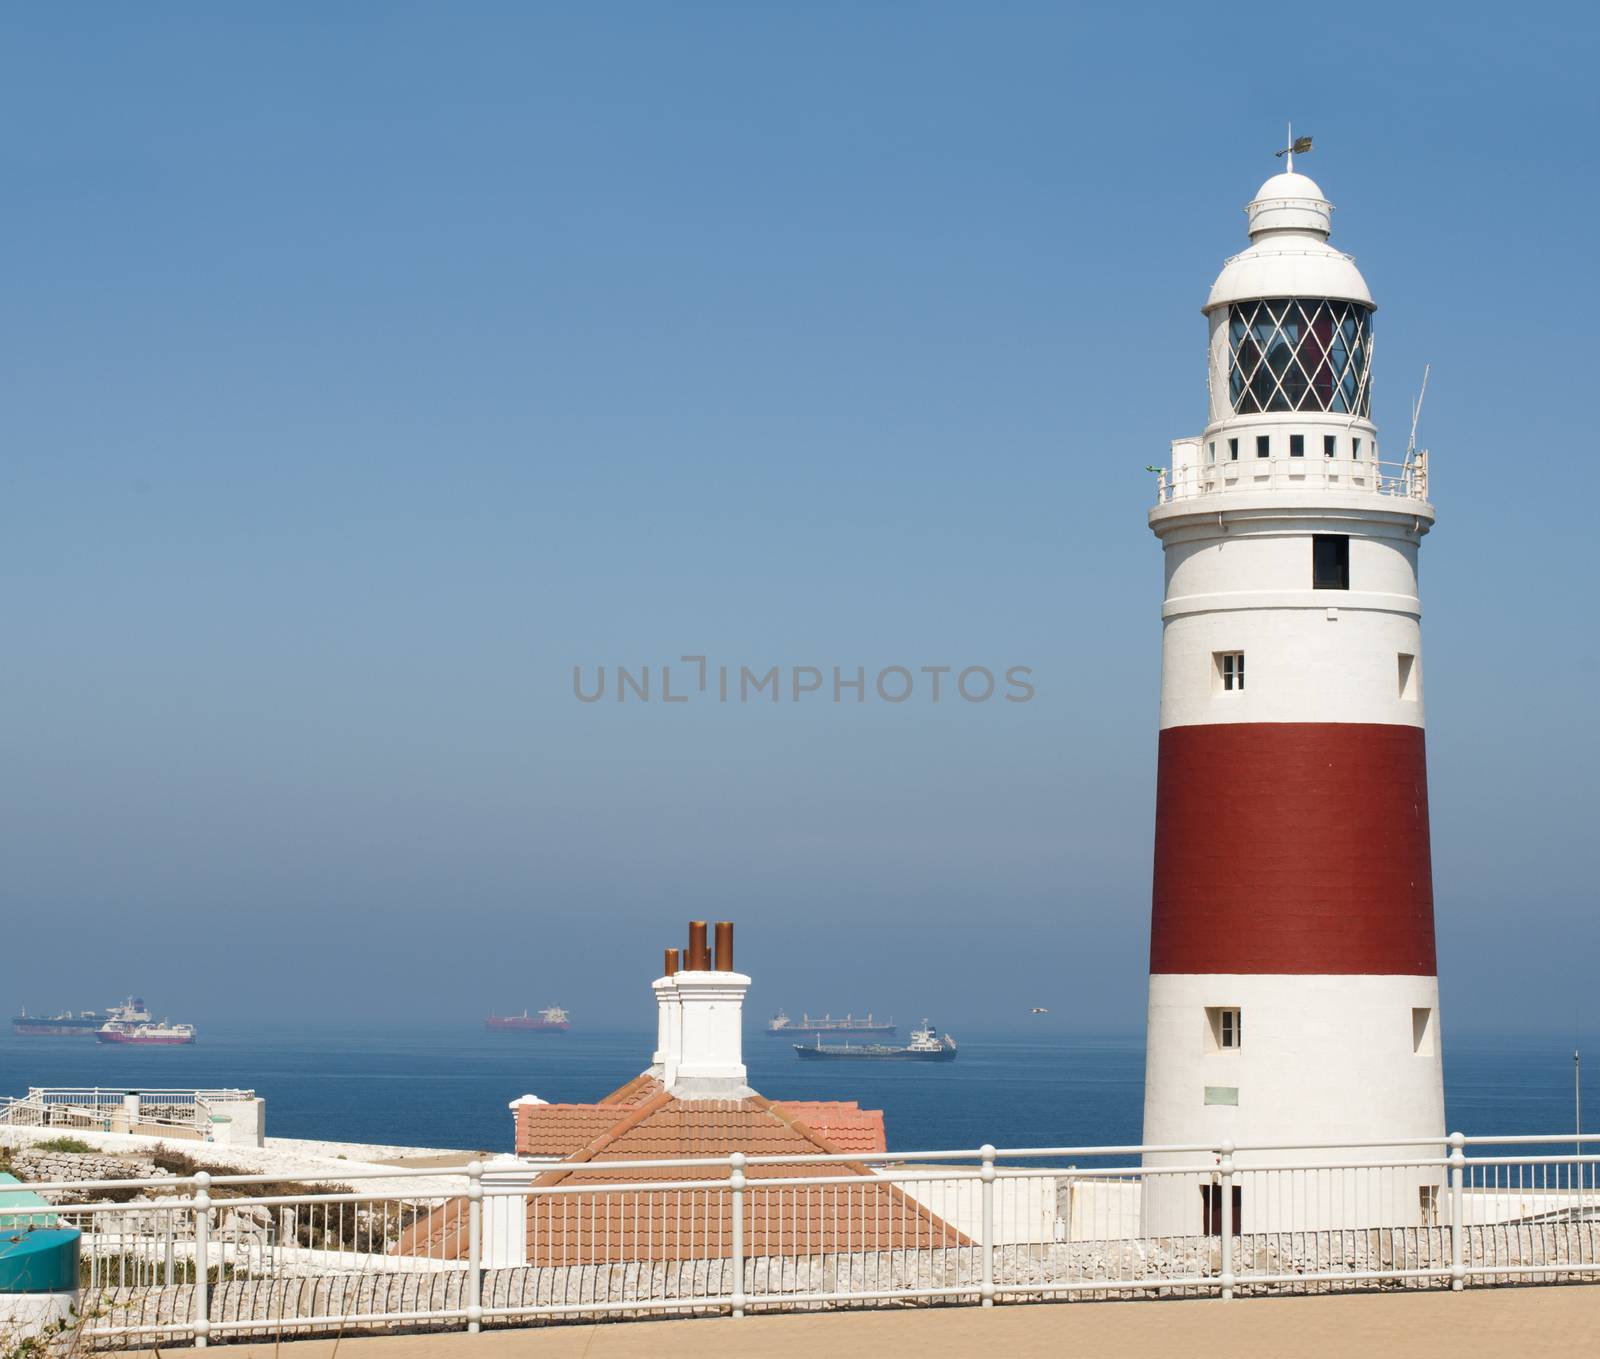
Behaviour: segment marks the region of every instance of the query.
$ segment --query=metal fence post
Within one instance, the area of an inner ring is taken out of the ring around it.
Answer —
[[[200,1171],[194,1176],[193,1219],[195,1250],[194,1268],[195,1284],[193,1328],[196,1348],[207,1347],[210,1328],[209,1313],[209,1229],[210,1197],[208,1191],[211,1177],[208,1172]]]
[[[468,1162],[468,1270],[466,1312],[468,1333],[478,1333],[481,1328],[482,1306],[482,1230],[483,1208],[482,1162],[476,1159]]]
[[[1451,1151],[1449,1159],[1451,1210],[1450,1233],[1450,1274],[1452,1291],[1464,1290],[1465,1266],[1463,1262],[1464,1210],[1463,1182],[1465,1161],[1464,1152],[1464,1135],[1458,1131],[1449,1136]]]
[[[982,1307],[993,1307],[995,1290],[993,1274],[995,1235],[994,1212],[994,1184],[996,1177],[995,1160],[996,1148],[989,1143],[980,1148],[982,1163],[980,1171],[981,1187],[981,1277],[980,1294]]]
[[[742,1319],[745,1313],[744,1209],[744,1199],[747,1180],[744,1171],[746,1156],[741,1152],[734,1152],[729,1156],[731,1229],[730,1240],[732,1256],[731,1273],[731,1316]]]
[[[1219,1146],[1220,1192],[1220,1224],[1221,1234],[1220,1257],[1220,1298],[1225,1301],[1233,1299],[1234,1284],[1232,1239],[1234,1230],[1233,1209],[1234,1144],[1229,1140]]]

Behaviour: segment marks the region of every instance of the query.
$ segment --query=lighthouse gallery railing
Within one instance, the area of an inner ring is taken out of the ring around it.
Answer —
[[[933,1303],[996,1305],[1016,1300],[1255,1295],[1578,1280],[1600,1277],[1600,1136],[1465,1138],[1291,1148],[1218,1146],[1010,1148],[796,1158],[754,1156],[569,1164],[492,1161],[457,1170],[351,1169],[338,1193],[282,1194],[265,1174],[26,1186],[39,1194],[142,1190],[153,1199],[0,1211],[5,1226],[71,1225],[82,1229],[82,1339],[101,1349],[265,1337],[532,1324],[602,1317],[765,1312]]]
[[[1181,462],[1169,468],[1158,469],[1157,504],[1165,504],[1211,494],[1232,493],[1258,493],[1309,490],[1372,494],[1422,501],[1429,499],[1429,460],[1427,451],[1421,449],[1401,464],[1370,459],[1278,456],[1263,458],[1245,455],[1235,460]]]

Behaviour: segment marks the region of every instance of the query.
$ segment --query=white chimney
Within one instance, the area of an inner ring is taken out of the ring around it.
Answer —
[[[676,1073],[681,1053],[681,1005],[678,993],[676,976],[670,972],[653,982],[652,988],[656,996],[658,1012],[658,1032],[657,1047],[652,1057],[653,1066],[660,1069],[660,1074],[664,1082],[670,1085]]]
[[[749,1093],[746,1068],[742,1059],[742,1004],[752,978],[732,970],[732,924],[719,921],[716,932],[717,954],[714,967],[706,943],[706,924],[692,921],[689,950],[679,971],[654,983],[658,999],[659,1058],[666,1087],[679,1098],[739,1098]]]

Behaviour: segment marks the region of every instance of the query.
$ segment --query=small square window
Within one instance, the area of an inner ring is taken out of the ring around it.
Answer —
[[[1433,1012],[1432,1007],[1414,1007],[1412,1011],[1412,1037],[1414,1054],[1432,1056],[1435,1050]]]
[[[1229,461],[1237,461],[1239,456],[1239,441],[1237,437],[1228,439],[1229,457]]]
[[[1239,1048],[1242,1044],[1242,1017],[1240,1009],[1220,1009],[1219,1017],[1220,1021],[1219,1046],[1225,1049]]]
[[[1349,590],[1349,535],[1313,535],[1313,589]]]
[[[1402,701],[1415,702],[1420,701],[1420,676],[1415,654],[1398,653],[1398,670],[1399,696]]]
[[[1290,436],[1290,457],[1304,457],[1304,435],[1295,434]]]
[[[1325,435],[1323,441],[1324,453],[1327,458],[1334,458],[1337,454],[1337,435]]]
[[[1270,456],[1270,436],[1266,435],[1259,435],[1256,439],[1256,453],[1258,458],[1266,458]]]
[[[1245,681],[1245,660],[1243,652],[1225,652],[1213,654],[1215,672],[1220,689],[1227,692],[1243,690]]]
[[[1211,1048],[1215,1050],[1236,1050],[1242,1046],[1242,1010],[1237,1007],[1205,1007]]]
[[[1361,446],[1362,440],[1358,437],[1352,438],[1352,457],[1358,461],[1361,457]]]

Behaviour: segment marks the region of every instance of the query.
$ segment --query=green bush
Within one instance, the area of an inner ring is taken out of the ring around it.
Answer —
[[[68,1136],[60,1136],[32,1144],[32,1149],[41,1151],[71,1153],[94,1153],[96,1148],[79,1139]]]

